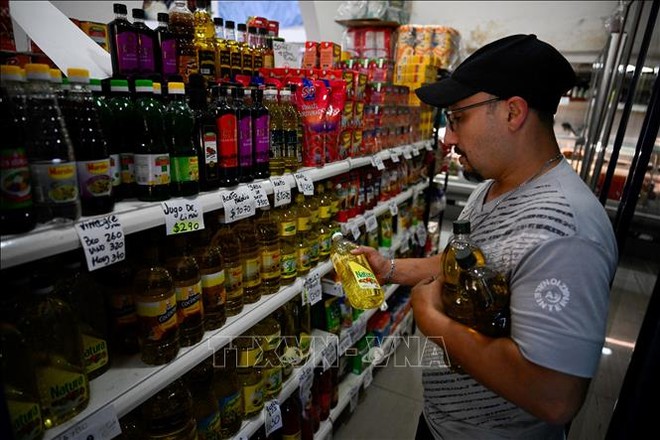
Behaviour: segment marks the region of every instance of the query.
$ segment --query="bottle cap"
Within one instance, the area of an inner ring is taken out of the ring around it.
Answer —
[[[2,65],[0,68],[1,70],[0,75],[0,79],[2,82],[9,81],[22,81],[22,75],[20,67],[12,65]]]
[[[230,20],[226,20],[228,21],[225,21],[225,27],[229,29],[234,29],[235,27],[235,22]]]
[[[340,232],[336,232],[331,236],[332,241],[335,241],[340,239],[343,238],[343,234]]]
[[[27,63],[24,68],[28,79],[33,80],[37,79],[50,81],[51,78],[50,73],[50,68],[47,64],[35,63]]]
[[[67,76],[70,83],[89,83],[89,70],[80,68],[67,68]]]
[[[153,82],[152,80],[144,79],[137,79],[139,80],[135,80],[135,91],[138,92],[153,92]]]
[[[467,247],[456,250],[455,258],[457,263],[462,269],[466,270],[472,267],[476,264],[477,260],[470,248]]]
[[[157,95],[162,95],[162,88],[161,83],[153,81],[155,82],[152,83],[153,89],[153,93]]]
[[[171,82],[169,83],[168,84],[168,92],[171,94],[185,94],[185,86],[183,82]]]
[[[127,8],[125,4],[115,3],[113,5],[113,12],[116,14],[122,14],[126,15],[127,13]]]
[[[51,82],[54,83],[62,83],[62,74],[60,70],[58,69],[49,69],[49,73]]]
[[[220,17],[214,17],[213,20],[215,26],[223,26],[224,24],[224,19]]]
[[[128,85],[128,81],[124,79],[111,79],[110,83],[111,91],[121,91],[128,92],[129,90]]]
[[[169,23],[169,15],[170,14],[166,13],[159,12],[157,15],[157,21],[160,22]]]
[[[237,26],[237,30],[244,32],[247,30],[246,24],[244,23],[239,23]]]
[[[471,230],[470,226],[470,222],[467,220],[457,220],[453,222],[453,233],[456,234],[470,234]]]
[[[136,8],[132,9],[132,17],[135,19],[145,19],[145,13],[143,9],[139,8]]]

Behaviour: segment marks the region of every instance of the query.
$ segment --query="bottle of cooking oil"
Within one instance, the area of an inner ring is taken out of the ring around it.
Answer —
[[[281,107],[278,102],[278,94],[276,89],[270,88],[264,89],[263,102],[270,115],[269,127],[270,135],[270,141],[269,170],[272,175],[283,175],[285,167],[285,133],[283,125],[284,116]]]
[[[20,440],[36,440],[43,438],[43,422],[41,414],[39,394],[34,366],[25,338],[13,325],[0,321],[0,373],[2,377],[4,394],[6,401],[13,438]]]
[[[215,30],[212,18],[207,9],[209,5],[209,0],[196,0],[196,9],[193,15],[194,27],[194,44],[197,55],[197,63],[199,72],[206,80],[210,84],[216,82],[216,53]]]
[[[365,256],[363,255],[353,255],[350,251],[358,247],[348,240],[340,233],[335,233],[332,237],[333,244],[331,254],[331,258],[334,268],[341,280],[344,291],[352,307],[358,309],[369,309],[379,307],[384,300],[384,293],[375,276]]]
[[[293,283],[298,275],[297,264],[297,243],[296,239],[297,225],[296,213],[291,204],[284,205],[276,209],[279,226],[280,249],[281,285],[287,285]]]
[[[297,335],[295,322],[295,318],[293,312],[293,303],[290,301],[282,306],[274,312],[273,316],[277,321],[281,330],[281,343],[278,352],[282,365],[282,382],[286,381],[292,373],[294,364],[299,364],[301,356],[297,341]]]
[[[257,368],[261,369],[264,385],[264,400],[270,400],[277,397],[282,389],[282,365],[279,351],[282,340],[281,328],[278,321],[277,321],[273,315],[267,317],[254,326],[254,331],[262,337],[263,345],[263,356],[261,360],[257,365]]]
[[[319,198],[318,221],[318,247],[319,261],[324,261],[329,258],[331,246],[331,238],[333,233],[335,232],[331,223],[331,202],[325,193],[325,186],[321,183],[317,183],[315,193]]]
[[[193,406],[192,408],[193,416],[196,421],[198,440],[221,440],[221,420],[218,402],[211,387],[214,372],[213,365],[213,358],[211,357],[196,366],[184,376],[187,385],[192,397]]]
[[[262,292],[262,283],[260,267],[261,250],[257,233],[253,218],[248,218],[236,223],[233,230],[241,241],[241,258],[243,269],[243,290],[244,288],[243,298],[245,304],[251,304],[257,302],[261,298]]]
[[[311,307],[308,301],[303,305],[302,296],[299,296],[292,301],[293,305],[293,314],[295,318],[295,322],[297,331],[298,343],[298,347],[300,351],[301,359],[301,364],[305,362],[309,356],[311,347]]]
[[[282,88],[279,93],[280,99],[280,106],[283,116],[283,126],[285,143],[284,154],[284,172],[293,172],[299,168],[297,156],[298,144],[298,138],[297,134],[298,120],[297,112],[293,106],[291,99],[291,91],[287,88]]]
[[[318,263],[320,258],[319,237],[319,208],[320,210],[319,200],[317,195],[313,195],[311,196],[304,196],[303,205],[307,207],[311,214],[310,226],[310,230],[308,234],[311,245],[310,263],[311,267],[315,267]]]
[[[393,230],[393,219],[391,214],[388,209],[380,218],[379,225],[379,243],[380,247],[391,248],[392,244]]]
[[[67,421],[83,410],[88,404],[90,395],[89,384],[84,365],[82,337],[74,315],[69,305],[56,297],[52,277],[46,273],[35,273],[31,281],[31,295],[25,307],[25,311],[16,328],[24,335],[36,369],[36,378],[42,406],[41,414],[44,427],[48,429]]]
[[[262,208],[258,211],[258,216],[255,222],[257,237],[261,251],[260,260],[262,283],[262,290],[264,295],[273,294],[279,290],[281,274],[280,259],[281,252],[278,224],[274,213],[270,206]]]
[[[195,34],[194,19],[194,14],[188,9],[186,0],[175,0],[174,5],[169,12],[169,20],[170,30],[175,34],[177,43],[177,63],[180,75],[183,79],[186,83],[190,74],[199,72],[194,41]]]
[[[257,367],[263,356],[262,347],[264,345],[263,338],[257,334],[254,329],[250,329],[232,342],[238,351],[237,376],[242,389],[243,413],[243,418],[249,418],[257,414],[263,409],[264,401],[264,384],[262,370]]]
[[[295,195],[295,208],[297,219],[297,225],[296,248],[297,256],[296,260],[298,275],[303,276],[309,273],[311,267],[312,251],[312,245],[313,241],[311,236],[312,222],[311,223],[312,213],[304,204],[304,196],[301,192]]]
[[[161,265],[157,243],[158,238],[155,231],[150,231],[147,235],[148,241],[143,248],[142,257],[142,266],[135,275],[134,284],[134,300],[139,323],[138,338],[140,344],[141,358],[146,364],[157,365],[168,363],[176,357],[180,346],[179,339],[179,327],[177,319],[177,300],[172,277],[168,271]]]
[[[193,245],[192,250],[192,255],[195,259],[199,267],[201,277],[203,306],[204,310],[204,329],[207,331],[217,329],[223,326],[226,321],[225,306],[226,299],[224,263],[220,249],[216,246],[212,244],[212,231],[209,227],[193,233],[192,241]],[[205,224],[211,224],[210,215],[205,216]]]
[[[189,240],[183,235],[179,234],[168,237],[166,241],[168,252],[165,262],[165,266],[172,277],[177,300],[177,319],[179,327],[179,339],[181,347],[193,345],[200,341],[204,332],[204,312],[202,294],[202,287],[200,271],[196,261],[191,255]]]
[[[224,262],[225,276],[225,289],[226,293],[225,312],[227,317],[234,316],[238,314],[242,311],[244,303],[243,274],[243,267],[240,256],[241,254],[241,244],[238,238],[229,224],[219,223],[218,229],[211,242],[215,246],[219,247]]]
[[[144,403],[140,408],[148,440],[174,439],[181,440],[194,440],[198,438],[195,421],[193,417],[193,407],[192,396],[182,379],[177,379]]]
[[[221,419],[221,434],[223,439],[230,438],[234,436],[240,429],[243,416],[243,408],[241,388],[236,370],[237,362],[236,350],[226,348],[214,354],[214,376],[212,386],[213,391],[218,402]]]
[[[479,247],[474,244],[470,237],[470,222],[467,220],[458,220],[453,223],[453,234],[444,250],[441,258],[443,275],[443,283],[441,296],[445,311],[450,317],[468,326],[474,326],[474,302],[472,298],[466,294],[466,291],[458,288],[461,268],[456,260],[456,252],[462,249],[469,249],[474,255],[477,266],[484,266],[486,262],[485,257]]]

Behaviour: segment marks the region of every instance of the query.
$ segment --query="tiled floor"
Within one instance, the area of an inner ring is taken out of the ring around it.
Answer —
[[[621,259],[612,287],[608,325],[607,338],[598,372],[592,383],[585,404],[570,428],[568,440],[600,440],[604,438],[614,406],[632,351],[660,266],[658,259],[632,257],[624,255]],[[391,361],[387,366],[376,370],[372,382],[354,413],[334,431],[333,438],[339,440],[413,439],[419,415],[423,406],[421,380],[421,369],[396,367]],[[444,221],[440,243],[443,249],[449,234],[449,221]],[[415,349],[402,344],[397,351],[397,356],[402,356]]]

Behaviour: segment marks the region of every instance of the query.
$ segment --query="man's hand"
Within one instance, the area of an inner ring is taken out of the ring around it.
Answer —
[[[390,270],[390,261],[384,257],[374,248],[365,246],[360,246],[350,252],[355,255],[364,255],[369,263],[379,283],[383,284],[385,278]]]
[[[429,336],[434,335],[433,331],[437,330],[436,325],[448,318],[444,315],[444,311],[441,296],[441,281],[435,277],[430,277],[421,281],[412,289],[411,296],[411,303],[415,319],[419,328],[423,334]]]

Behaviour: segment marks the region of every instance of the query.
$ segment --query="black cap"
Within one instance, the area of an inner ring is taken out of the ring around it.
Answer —
[[[125,4],[114,3],[113,6],[113,12],[116,14],[122,14],[126,15],[127,13],[127,8]]]
[[[220,17],[214,17],[213,19],[214,25],[219,26],[223,26],[224,24],[224,19]]]
[[[247,29],[246,24],[244,23],[239,23],[237,26],[237,30],[245,32]]]
[[[453,233],[456,234],[470,234],[471,230],[470,223],[468,220],[457,220],[453,222]]]
[[[225,27],[228,28],[233,29],[235,26],[235,22],[230,20],[226,20],[228,21],[225,21]]]
[[[157,14],[157,21],[160,22],[164,22],[168,23],[169,21],[169,15],[170,14],[161,12]]]
[[[469,247],[463,248],[456,250],[455,257],[457,263],[462,269],[466,270],[472,267],[476,264],[477,260],[473,253]]]
[[[576,76],[569,62],[552,46],[537,39],[536,34],[524,35],[520,34],[506,37],[483,46],[462,62],[450,76],[430,85],[424,86],[416,90],[417,96],[424,102],[435,107],[446,107],[479,92],[486,92],[501,98],[519,96],[525,99],[530,107],[553,114],[556,113],[561,96],[575,85]]]
[[[142,9],[138,8],[134,8],[133,10],[132,8],[132,17],[134,18],[141,19],[145,19],[145,11]]]

